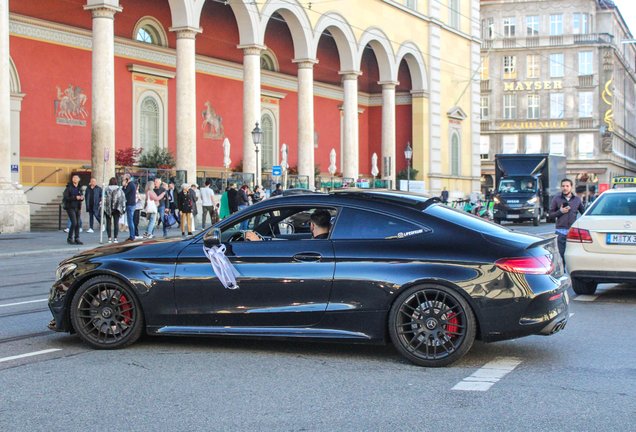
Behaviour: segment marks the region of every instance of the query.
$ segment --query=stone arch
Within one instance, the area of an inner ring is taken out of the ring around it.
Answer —
[[[10,94],[14,95],[15,94],[20,94],[22,93],[21,89],[21,85],[18,72],[13,61],[11,57],[9,58],[10,64]]]
[[[193,28],[198,29],[199,27],[201,13],[205,0],[200,1],[184,0],[168,0],[170,6],[172,21],[172,28]]]
[[[137,40],[138,31],[143,28],[150,31],[149,32],[153,39],[153,43],[160,46],[167,47],[168,45],[168,40],[167,35],[163,26],[158,20],[151,16],[144,16],[138,20],[134,27],[132,35],[133,40]]]
[[[262,45],[262,39],[259,39],[259,31],[260,15],[256,1],[237,0],[235,1],[229,2],[235,17],[239,31],[240,45],[253,45],[257,44]]]
[[[358,44],[358,50],[356,63],[357,67],[356,70],[360,70],[365,47],[368,43],[373,49],[378,63],[379,69],[380,81],[388,82],[397,80],[397,69],[394,61],[395,57],[391,42],[383,31],[375,27],[371,27],[363,33]]]
[[[329,30],[335,41],[337,46],[340,60],[340,71],[347,71],[360,70],[356,68],[357,48],[357,42],[353,31],[351,27],[344,17],[338,13],[330,12],[320,18],[314,30],[313,44],[312,49],[312,58],[316,58],[320,38],[325,30]]]
[[[313,41],[312,30],[312,25],[303,7],[295,0],[279,1],[281,0],[268,0],[261,10],[261,19],[259,33],[260,41],[264,41],[267,25],[272,15],[277,12],[284,18],[288,26],[292,36],[294,48],[294,55],[296,59],[306,59],[311,58]]]
[[[428,83],[426,66],[424,58],[418,47],[412,42],[406,40],[400,47],[396,56],[396,69],[397,71],[403,58],[406,61],[410,71],[412,87],[412,91],[428,91]]]

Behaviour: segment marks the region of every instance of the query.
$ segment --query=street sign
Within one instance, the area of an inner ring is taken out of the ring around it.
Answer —
[[[11,167],[11,173],[17,173],[19,172],[19,168],[17,164],[15,165],[12,164]]]
[[[107,162],[109,161],[109,147],[107,147],[106,146],[105,151],[104,161]]]
[[[277,176],[283,175],[282,174],[282,166],[273,166],[272,169],[272,175]]]

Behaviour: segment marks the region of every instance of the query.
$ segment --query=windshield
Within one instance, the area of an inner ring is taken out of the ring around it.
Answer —
[[[536,192],[537,188],[536,182],[537,183],[536,179],[529,177],[508,177],[510,178],[505,178],[500,181],[499,192],[503,194],[507,193],[530,192]]]
[[[636,216],[636,191],[633,193],[604,193],[599,196],[586,214],[588,215],[601,216]]]

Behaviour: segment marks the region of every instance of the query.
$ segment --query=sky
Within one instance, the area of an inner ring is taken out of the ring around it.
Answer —
[[[632,34],[636,37],[636,0],[614,0],[614,2],[618,8],[626,22]]]

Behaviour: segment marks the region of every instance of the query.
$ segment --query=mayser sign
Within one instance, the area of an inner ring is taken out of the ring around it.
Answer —
[[[529,82],[516,82],[504,83],[504,91],[526,91],[549,90],[559,90],[563,89],[562,85],[562,81],[533,81]]]

